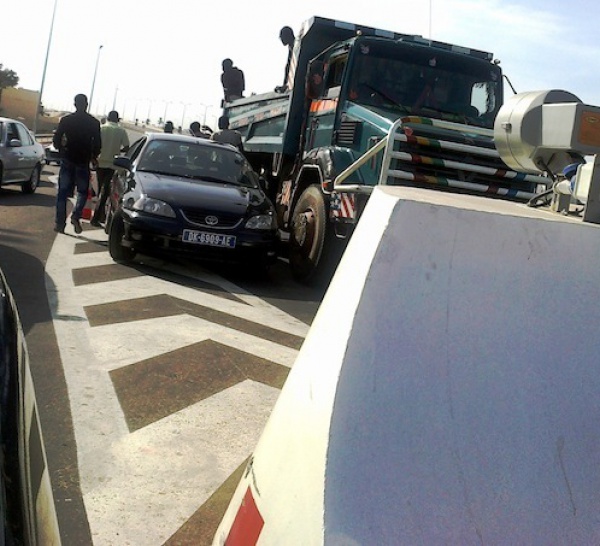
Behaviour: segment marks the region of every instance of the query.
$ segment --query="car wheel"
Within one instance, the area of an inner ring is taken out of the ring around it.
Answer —
[[[37,188],[39,184],[40,178],[40,173],[41,169],[40,166],[36,166],[33,171],[29,180],[23,183],[21,187],[23,193],[29,194],[34,193]]]
[[[112,217],[110,224],[108,243],[110,256],[117,262],[127,263],[132,261],[135,256],[135,251],[122,245],[122,241],[124,234],[124,221],[122,215],[119,213],[115,213]]]
[[[301,283],[318,282],[329,274],[329,265],[331,261],[332,234],[328,233],[330,230],[327,221],[326,207],[323,195],[317,186],[311,185],[301,195],[294,209],[289,244],[289,261],[293,277]]]
[[[109,234],[113,216],[113,208],[110,199],[107,199],[104,212],[104,216],[105,220],[104,225],[104,229],[106,234]]]

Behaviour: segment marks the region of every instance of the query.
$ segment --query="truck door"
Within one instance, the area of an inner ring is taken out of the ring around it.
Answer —
[[[304,145],[305,152],[315,148],[330,146],[332,142],[343,72],[347,61],[347,55],[341,55],[330,58],[326,61],[318,60],[312,62],[309,68],[307,80],[307,98],[310,102],[308,110],[306,135]]]
[[[5,148],[3,156],[2,183],[8,183],[23,180],[25,171],[23,164],[24,159],[22,147],[20,146],[13,147],[10,143],[15,140],[19,140],[19,136],[17,126],[14,122],[6,122],[3,134],[4,140],[1,145]]]

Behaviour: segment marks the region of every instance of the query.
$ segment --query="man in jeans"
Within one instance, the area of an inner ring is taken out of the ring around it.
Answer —
[[[98,183],[99,199],[97,203],[90,223],[94,226],[99,227],[105,220],[105,208],[107,199],[110,193],[111,180],[114,173],[113,158],[123,152],[127,151],[129,147],[129,139],[126,130],[119,125],[119,116],[118,112],[113,110],[109,112],[107,121],[101,128],[101,141],[102,149],[98,159],[97,175]]]
[[[74,98],[75,112],[64,117],[60,121],[53,138],[53,144],[59,151],[61,155],[54,230],[60,233],[65,233],[67,200],[76,188],[77,192],[76,203],[71,215],[71,222],[77,235],[82,232],[80,219],[87,200],[90,180],[90,164],[97,167],[97,159],[101,149],[100,122],[87,112],[88,103],[86,95],[78,94]]]

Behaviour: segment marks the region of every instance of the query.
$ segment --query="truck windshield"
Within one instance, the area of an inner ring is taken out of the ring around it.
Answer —
[[[400,113],[433,117],[492,128],[496,113],[501,104],[502,79],[500,69],[487,61],[441,50],[404,43],[386,44],[366,40],[355,49],[348,77],[348,98],[352,101],[371,108],[375,107],[396,110]]]

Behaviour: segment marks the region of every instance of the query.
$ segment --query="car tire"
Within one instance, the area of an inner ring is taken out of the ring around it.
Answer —
[[[41,167],[38,164],[34,169],[30,178],[28,181],[23,182],[21,188],[23,193],[30,194],[34,193],[37,188],[39,184],[40,180]]]
[[[121,263],[130,263],[134,258],[136,253],[133,249],[123,246],[122,241],[124,234],[124,221],[121,213],[117,213],[113,215],[110,223],[108,243],[109,251],[110,255],[114,261]]]
[[[111,203],[110,199],[107,199],[104,212],[104,219],[105,217],[104,226],[104,230],[107,235],[109,234],[113,216],[114,215],[113,211],[113,207]]]

